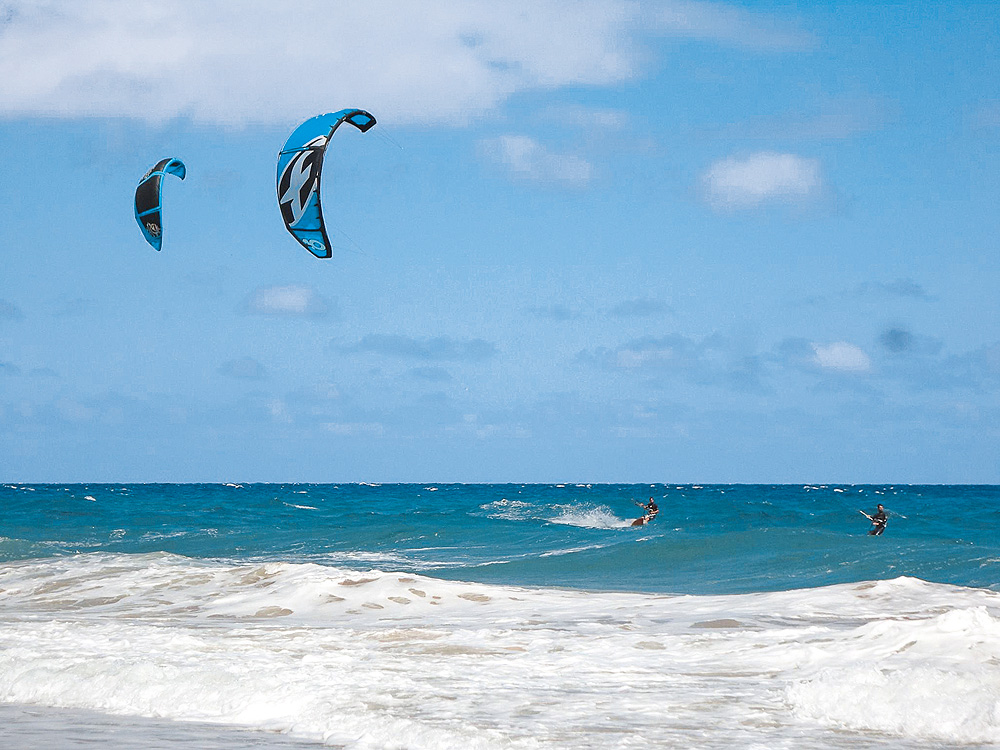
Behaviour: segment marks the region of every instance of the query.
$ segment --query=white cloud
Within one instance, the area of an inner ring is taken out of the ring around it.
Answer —
[[[751,139],[773,141],[776,133],[780,133],[782,141],[811,141],[842,140],[879,130],[897,117],[897,105],[892,99],[835,97],[822,100],[812,107],[797,101],[795,110],[776,116],[753,117],[743,122],[729,124],[707,132],[716,137],[726,139]]]
[[[335,423],[331,422],[322,424],[324,429],[338,436],[351,437],[380,437],[384,434],[385,430],[383,425],[379,423]]]
[[[814,354],[813,363],[827,369],[854,372],[868,372],[871,368],[871,361],[868,355],[861,349],[855,345],[845,342],[835,342],[827,345],[812,344]]]
[[[391,122],[463,122],[489,111],[517,91],[572,85],[609,85],[637,76],[648,35],[678,36],[757,49],[778,49],[802,46],[803,34],[782,29],[768,17],[720,3],[667,0],[643,4],[634,0],[509,0],[438,0],[432,4],[387,0],[370,3],[330,3],[323,0],[217,0],[207,3],[197,0],[73,0],[5,0],[0,18],[0,116],[110,116],[159,121],[179,116],[212,123],[291,123],[320,111],[358,105]]]
[[[75,422],[89,422],[94,420],[98,415],[98,411],[91,407],[69,398],[62,398],[56,403],[56,407],[61,416],[67,420]]]
[[[485,153],[491,158],[509,169],[514,175],[525,179],[574,185],[585,185],[593,177],[594,169],[591,163],[580,157],[570,154],[560,154],[551,151],[531,137],[520,135],[506,135],[498,138],[483,141],[482,146]]]
[[[516,90],[572,84],[608,84],[634,74],[633,46],[620,44],[621,33],[633,17],[633,5],[623,0],[583,0],[568,11],[560,1],[494,3],[485,1],[441,0],[431,5],[394,0],[363,4],[302,0],[282,4],[267,0],[131,0],[75,0],[71,3],[37,0],[8,0],[6,20],[0,21],[0,115],[125,116],[155,121],[182,115],[210,123],[287,122],[333,108],[362,106],[395,122],[463,121],[489,110]]]
[[[613,131],[623,130],[629,124],[630,116],[626,111],[616,109],[587,107],[578,105],[559,104],[547,107],[539,112],[537,116],[553,123],[572,126],[590,131],[596,130]]]
[[[245,304],[246,311],[257,314],[302,317],[323,317],[329,314],[332,305],[311,287],[300,285],[260,287],[250,295]]]
[[[287,405],[281,398],[273,398],[267,402],[266,407],[267,412],[276,422],[290,424],[293,422],[288,410]]]
[[[813,38],[800,30],[775,18],[719,2],[700,2],[693,0],[672,0],[668,2],[646,4],[650,7],[649,16],[655,26],[664,33],[699,40],[726,44],[749,49],[775,51],[804,49],[814,44]]]
[[[578,353],[578,361],[593,364],[606,370],[635,372],[645,377],[660,378],[683,377],[694,383],[708,385],[725,385],[742,391],[759,389],[760,383],[759,357],[742,342],[719,335],[712,335],[700,340],[677,334],[671,334],[661,337],[648,336],[633,340],[615,348],[599,347]]]
[[[705,198],[713,207],[721,209],[752,208],[771,202],[796,202],[817,198],[823,191],[823,183],[819,161],[785,153],[759,152],[741,159],[733,157],[715,162],[703,176],[701,182]]]
[[[419,339],[398,335],[370,334],[365,336],[355,345],[342,347],[342,351],[357,353],[371,353],[403,358],[431,361],[461,361],[470,362],[487,360],[495,355],[497,350],[495,344],[479,339],[457,340],[447,336],[441,336],[428,339]]]

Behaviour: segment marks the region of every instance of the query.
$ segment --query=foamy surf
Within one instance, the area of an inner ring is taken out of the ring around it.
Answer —
[[[234,726],[274,732],[348,748],[794,747],[799,748],[899,747],[954,743],[1000,744],[1000,594],[904,579],[782,592],[723,596],[675,596],[604,593],[444,581],[418,575],[287,563],[243,564],[197,561],[172,555],[115,555],[102,553],[0,565],[0,701]]]
[[[601,529],[613,529],[631,527],[633,519],[624,519],[620,518],[606,506],[589,506],[572,505],[568,506],[556,506],[555,509],[559,512],[557,516],[547,519],[552,523],[588,528]]]
[[[288,507],[299,509],[308,510],[318,510],[318,508],[314,506],[303,505],[282,501],[282,504]]]
[[[582,503],[544,505],[540,506],[517,499],[503,498],[481,507],[488,512],[490,518],[512,521],[539,521],[582,528],[605,529],[615,529],[631,526],[633,519],[621,519],[607,506]]]

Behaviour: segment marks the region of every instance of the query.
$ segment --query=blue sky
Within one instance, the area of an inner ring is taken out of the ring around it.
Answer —
[[[274,3],[246,1],[5,0],[0,5],[0,475],[4,481],[271,481],[1000,482],[1000,7],[986,3],[725,3],[688,1]],[[284,231],[274,196],[275,155],[291,130],[309,116],[348,107],[367,108],[379,121],[368,134],[342,128],[328,152],[323,189],[335,257],[315,260]],[[146,246],[132,216],[132,193],[142,173],[164,156],[183,159],[189,177],[165,182],[163,251]]]

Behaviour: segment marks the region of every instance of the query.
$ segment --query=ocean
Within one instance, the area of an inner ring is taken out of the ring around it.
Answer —
[[[0,486],[0,747],[9,750],[114,746],[126,748],[309,748],[473,750],[479,748],[1000,748],[1000,486],[714,485],[189,484],[19,485]],[[870,536],[867,518],[881,502],[890,516],[884,536]],[[651,496],[660,514],[645,526],[630,526]]]

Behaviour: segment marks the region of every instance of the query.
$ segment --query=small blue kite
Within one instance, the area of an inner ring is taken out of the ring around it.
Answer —
[[[178,176],[182,181],[186,175],[186,166],[178,159],[162,159],[142,177],[135,191],[135,218],[147,242],[159,252],[162,248],[162,220],[161,203],[162,177],[168,173]]]

